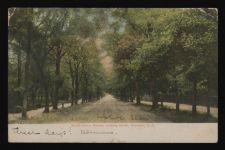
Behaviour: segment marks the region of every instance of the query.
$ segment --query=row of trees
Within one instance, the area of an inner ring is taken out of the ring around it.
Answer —
[[[196,115],[196,110],[197,100],[200,95],[205,95],[203,102],[208,106],[208,115],[210,110],[209,98],[209,96],[217,96],[217,87],[218,83],[217,79],[218,57],[218,24],[217,10],[205,8],[200,9],[160,9],[156,8],[152,9],[138,9],[128,8],[126,9],[113,9],[111,12],[114,21],[111,25],[111,31],[105,35],[105,46],[111,53],[114,59],[114,74],[111,78],[111,82],[108,87],[110,92],[125,101],[132,101],[136,98],[136,103],[140,105],[141,97],[145,95],[150,95],[153,103],[153,108],[158,107],[158,102],[173,99],[176,104],[176,110],[179,111],[179,103],[182,96],[192,95],[192,112]]]
[[[26,119],[26,110],[30,108],[30,104],[45,103],[45,112],[49,112],[49,105],[52,104],[56,110],[60,99],[70,99],[72,105],[77,104],[79,99],[85,102],[95,99],[99,99],[107,85],[107,91],[125,101],[131,101],[135,100],[139,105],[144,95],[150,95],[153,102],[153,108],[158,107],[158,102],[171,99],[176,103],[177,113],[179,110],[179,105],[182,96],[192,95],[193,115],[196,111],[197,100],[204,94],[203,103],[208,106],[208,114],[209,112],[209,104],[207,100],[211,96],[217,96],[217,89],[218,81],[217,76],[218,56],[218,24],[217,10],[207,8],[190,9],[129,8],[115,8],[109,9],[79,8],[73,9],[61,8],[9,8],[9,36],[8,40],[9,54],[8,64],[9,68],[8,90],[9,100],[9,110],[18,105],[22,106],[22,116]],[[102,40],[104,49],[112,56],[114,69],[113,73],[106,77],[98,56],[99,49],[96,46],[96,39]]]
[[[53,109],[57,109],[58,105],[60,99],[66,99],[71,101],[71,105],[77,104],[79,99],[82,99],[82,103],[98,99],[102,96],[105,84],[105,78],[104,71],[98,57],[98,50],[95,43],[95,38],[97,37],[102,25],[103,25],[99,17],[105,18],[103,17],[102,10],[94,9],[39,8],[9,8],[9,22],[8,26],[9,32],[8,45],[9,57],[8,61],[9,77],[8,82],[9,110],[12,110],[19,105],[22,111],[22,118],[27,118],[27,110],[35,105],[40,105],[44,104],[45,108],[44,112],[49,112],[49,107],[51,103],[53,105]]]

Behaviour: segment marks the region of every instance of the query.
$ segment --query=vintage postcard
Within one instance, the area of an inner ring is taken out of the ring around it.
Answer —
[[[214,8],[8,8],[8,140],[11,144],[15,142],[32,143],[216,143],[218,139],[218,10]]]

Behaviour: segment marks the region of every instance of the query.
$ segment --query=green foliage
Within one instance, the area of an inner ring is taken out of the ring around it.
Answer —
[[[152,9],[130,9],[114,9],[113,11],[114,17],[119,18],[121,24],[126,23],[124,34],[128,35],[132,35],[134,39],[122,37],[118,42],[117,46],[112,42],[114,49],[114,61],[115,65],[118,69],[115,78],[121,78],[116,80],[120,83],[114,83],[114,88],[118,90],[122,87],[126,89],[130,89],[130,85],[126,83],[126,78],[131,77],[140,77],[136,80],[142,84],[141,91],[146,91],[146,95],[149,93],[146,88],[150,89],[150,94],[157,97],[157,93],[165,94],[163,95],[178,93],[184,95],[192,92],[193,88],[192,84],[196,82],[199,93],[204,94],[200,91],[206,91],[207,89],[216,95],[217,75],[217,46],[217,36],[218,32],[217,25],[217,10],[213,9],[160,9],[156,8]],[[129,78],[127,81],[131,81]]]
[[[23,105],[26,101],[34,103],[45,103],[45,109],[47,113],[50,102],[57,105],[59,99],[67,99],[71,98],[71,91],[76,94],[76,99],[83,98],[82,93],[90,100],[97,99],[103,94],[105,78],[102,66],[98,57],[98,52],[94,40],[95,38],[105,25],[104,20],[105,20],[104,9],[77,9],[47,8],[16,8],[9,20],[9,69],[9,107],[11,111],[17,105]],[[44,97],[44,101],[35,100],[40,96]],[[25,79],[25,74],[30,77]],[[32,99],[27,100],[27,97],[32,97]],[[16,95],[21,94],[20,98]],[[11,8],[9,13],[12,14]],[[26,92],[26,96],[22,94]],[[23,107],[30,107],[30,105],[26,106]]]
[[[173,95],[174,100],[177,95],[196,95],[210,93],[210,95],[217,95],[217,89],[218,81],[217,77],[218,59],[218,18],[216,9],[202,8],[185,9],[183,8],[172,8],[168,9],[162,8],[113,8],[109,9],[103,8],[62,8],[18,8],[9,10],[10,17],[9,22],[9,87],[10,105],[22,105],[22,98],[17,98],[17,94],[21,96],[24,92],[28,97],[34,95],[45,95],[46,108],[49,96],[54,103],[54,99],[69,99],[77,101],[78,99],[89,100],[98,99],[107,90],[123,100],[129,100],[138,99],[142,96],[146,95],[150,95],[154,101],[159,101],[161,96]],[[108,76],[106,75],[99,58],[100,51],[96,42],[97,38],[103,41],[102,47],[113,59],[113,72]]]

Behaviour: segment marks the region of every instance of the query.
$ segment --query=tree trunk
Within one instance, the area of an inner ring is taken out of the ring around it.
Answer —
[[[134,100],[134,94],[135,96],[134,92],[135,94],[134,89],[134,84],[132,84],[131,93],[131,102],[135,101]]]
[[[176,113],[179,113],[180,99],[179,101],[180,96],[177,96],[180,94],[176,94]]]
[[[130,103],[132,98],[131,90],[131,86],[129,89],[129,98],[128,99]]]
[[[73,106],[74,95],[74,91],[73,89],[70,91],[71,95],[71,106]]]
[[[29,73],[30,59],[31,55],[30,57],[31,49],[31,24],[32,26],[31,22],[28,22],[27,33],[27,43],[26,58],[25,66],[24,85],[25,89],[23,97],[23,101],[22,114],[22,118],[25,119],[27,118],[27,103],[28,89]]]
[[[210,116],[210,104],[207,104],[207,115]]]
[[[68,63],[69,65],[70,72],[71,82],[72,80],[71,85],[72,89],[71,90],[71,106],[73,106],[74,102],[74,89],[75,91],[74,85],[74,81],[75,83],[74,78],[74,73],[70,59]]]
[[[209,91],[208,89],[206,97],[207,99],[207,115],[210,116],[210,102]]]
[[[157,108],[158,107],[158,103],[154,95],[153,98],[153,108]]]
[[[136,104],[139,105],[140,103],[140,94],[138,81],[136,81]]]
[[[152,105],[153,103],[152,108],[157,108],[158,106],[158,102],[155,89],[155,82],[153,81],[151,89],[151,94],[153,98],[152,103]]]
[[[55,73],[56,77],[55,84],[55,89],[54,96],[55,94],[53,104],[53,109],[57,109],[58,107],[58,98],[59,86],[60,78],[59,80],[60,75],[60,71],[61,57],[61,50],[59,49],[57,49],[56,54],[56,58],[55,63],[56,69]]]
[[[193,115],[196,115],[197,111],[196,107],[197,95],[197,83],[195,80],[193,83],[193,99],[192,112]]]
[[[23,96],[23,101],[22,114],[22,119],[27,119],[27,94],[26,93],[28,92],[25,92]]]
[[[22,68],[22,62],[21,55],[21,51],[19,48],[18,53],[18,58],[17,56],[18,62],[18,66],[17,67],[18,69],[17,76],[18,74],[17,79],[18,77],[17,82],[17,86],[20,87],[21,87],[21,82]],[[18,93],[17,97],[18,95],[18,103],[21,104],[21,92],[19,89]]]
[[[85,79],[84,87],[83,91],[84,89],[83,94],[83,98],[82,99],[84,102],[85,104],[87,101],[87,96],[88,84],[88,80],[86,75],[84,75],[84,81]]]
[[[56,110],[58,109],[58,86],[57,85],[55,86],[55,91],[54,91],[54,100],[52,101],[53,102],[53,109]],[[57,84],[57,83],[56,83]]]
[[[40,101],[42,107],[43,100],[43,96],[40,96]]]
[[[88,95],[88,101],[92,101],[92,94],[90,92]]]
[[[78,80],[79,75],[78,72],[79,74],[78,68],[77,66],[75,74],[75,103],[77,106],[78,102],[78,94],[79,82],[79,78]]]
[[[48,88],[46,84],[45,86],[45,108],[43,113],[49,113],[49,94],[48,96],[49,92],[48,94]]]
[[[72,96],[71,101],[71,106],[75,105],[74,104],[74,97],[73,99],[74,95],[73,97],[74,90],[72,90],[71,93]]]
[[[36,106],[35,105],[35,104],[36,98],[35,100],[36,96],[36,91],[33,91],[31,97],[32,107]]]

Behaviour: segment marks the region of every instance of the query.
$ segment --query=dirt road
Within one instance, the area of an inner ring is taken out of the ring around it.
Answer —
[[[127,103],[117,100],[111,95],[107,94],[101,99],[95,102],[88,103],[71,107],[60,109],[59,110],[55,112],[51,112],[48,114],[39,114],[27,120],[21,120],[18,122],[23,123],[55,123],[60,122],[58,123],[79,122],[90,122],[107,123],[105,122],[111,123],[132,122],[170,122],[170,121],[160,116],[155,115],[155,114],[144,111],[137,107],[132,103]]]
[[[111,95],[107,95],[100,100],[92,104],[82,108],[76,112],[74,119],[75,120],[83,122],[88,122],[86,121],[95,122],[170,122],[164,118],[155,115],[141,110],[137,107],[130,103],[125,103],[117,100]]]

